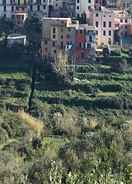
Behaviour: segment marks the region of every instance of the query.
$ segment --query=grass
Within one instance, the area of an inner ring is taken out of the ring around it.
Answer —
[[[29,126],[29,128],[30,128],[36,132],[38,134],[36,135],[41,135],[44,131],[44,123],[41,121],[37,119],[36,119],[29,114],[24,112],[25,111],[21,111],[17,113],[18,116],[21,120],[25,121],[23,122]]]
[[[37,90],[35,91],[35,95],[38,97],[46,97],[53,98],[51,97],[64,98],[79,97],[86,97],[86,94],[81,91],[78,92],[74,90],[68,89],[70,90],[55,91],[43,91],[45,90],[41,91]]]
[[[68,139],[60,138],[49,137],[45,137],[43,142],[43,146],[45,151],[44,152],[45,157],[47,157],[51,159],[56,159],[58,157],[59,149],[67,143],[70,141]]]
[[[117,96],[118,94],[119,93],[111,92],[100,92],[95,95],[99,97],[104,96]]]
[[[9,73],[4,72],[0,72],[0,79],[11,79],[22,80],[26,80],[24,79],[29,80],[30,79],[29,75],[27,73],[17,72],[10,72],[12,73],[8,72]]]
[[[127,53],[121,52],[121,56],[125,58],[129,58],[129,55]]]
[[[7,106],[8,109],[14,109],[13,106],[17,106],[19,109],[19,106],[26,108],[27,106],[28,99],[30,88],[31,82],[31,78],[28,73],[24,72],[20,72],[16,71],[15,72],[12,70],[8,71],[8,68],[7,71],[3,72],[5,71],[0,70],[0,102],[6,106]]]

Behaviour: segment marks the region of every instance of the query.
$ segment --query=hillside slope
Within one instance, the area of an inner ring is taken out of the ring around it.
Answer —
[[[76,68],[75,78],[74,81],[67,85],[63,85],[63,81],[59,81],[55,75],[49,73],[49,71],[37,69],[34,85],[34,89],[31,101],[31,106],[30,113],[28,113],[29,98],[32,90],[32,66],[24,66],[19,64],[19,70],[17,65],[6,67],[0,65],[0,161],[1,165],[0,172],[0,183],[4,184],[8,183],[13,184],[28,183],[37,184],[54,184],[58,183],[63,184],[84,183],[95,184],[95,180],[97,184],[127,183],[131,183],[132,163],[132,102],[131,98],[132,86],[131,82],[132,78],[131,72],[132,70],[131,64],[127,73],[117,73],[111,71],[111,66],[99,64],[90,64]]]

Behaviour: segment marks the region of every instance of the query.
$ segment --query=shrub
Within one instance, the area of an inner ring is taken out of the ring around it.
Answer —
[[[112,71],[121,73],[122,72],[126,71],[127,67],[127,60],[123,59],[119,60],[114,62],[113,60],[112,67]]]
[[[104,92],[121,92],[122,90],[122,86],[119,84],[105,84],[101,83],[103,84],[97,84],[96,87],[100,89],[98,90],[100,90]]]
[[[121,51],[119,50],[113,50],[115,51],[111,51],[111,56],[120,56],[121,55]]]
[[[123,103],[122,99],[121,99],[117,97],[102,97],[98,98],[95,100],[93,106],[94,104],[94,108],[99,108],[103,109],[107,108],[114,109],[122,109],[123,107]]]
[[[24,121],[24,123],[25,123],[33,130],[39,135],[42,133],[44,133],[44,125],[42,121],[41,123],[41,121],[34,118],[30,115],[22,111],[21,112],[17,112],[19,113],[17,114],[20,119]]]
[[[50,120],[50,128],[51,126],[53,133],[54,131],[54,134],[60,135],[64,134],[70,136],[79,136],[81,133],[81,127],[78,123],[78,117],[77,112],[76,114],[73,110],[72,113],[68,111],[65,111],[63,114],[59,112],[56,112],[52,114],[52,117],[51,115],[49,122]]]

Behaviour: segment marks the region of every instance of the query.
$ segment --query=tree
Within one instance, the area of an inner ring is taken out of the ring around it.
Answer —
[[[41,36],[42,32],[41,27],[41,23],[38,17],[36,16],[29,16],[26,20],[24,26],[24,33],[26,34],[28,42],[29,42],[29,50],[31,54],[35,55],[37,54],[38,56],[41,46]]]
[[[55,67],[56,71],[62,74],[66,75],[67,71],[66,65],[68,64],[68,55],[61,51],[57,54],[57,57],[55,61]]]
[[[28,45],[28,49],[27,47],[28,53],[31,57],[32,63],[34,65],[31,65],[32,71],[32,79],[31,90],[32,88],[30,95],[28,105],[28,112],[30,112],[31,111],[32,101],[33,96],[35,87],[36,75],[37,64],[38,64],[41,59],[40,53],[41,45],[41,37],[42,33],[41,28],[41,23],[38,17],[36,16],[29,16],[26,20],[24,26],[24,31],[27,37]]]
[[[13,20],[5,17],[1,17],[3,18],[0,18],[0,34],[5,33],[3,34],[7,35],[13,32],[14,31],[15,23],[12,21]]]
[[[3,36],[4,38],[4,46],[7,46],[7,39],[8,35],[14,31],[15,26],[15,22],[11,19],[5,17],[1,17],[3,18],[0,18],[0,36]]]

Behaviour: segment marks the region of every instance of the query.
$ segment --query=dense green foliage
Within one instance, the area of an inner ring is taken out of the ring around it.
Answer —
[[[41,23],[38,17],[36,16],[31,16],[27,18],[24,24],[24,33],[26,34],[29,46],[29,52],[33,54],[38,54],[38,52],[41,47]]]
[[[33,95],[31,112],[30,116],[22,113],[28,109],[28,101],[30,94],[32,77],[29,69],[26,71],[24,66],[20,61],[18,69],[15,61],[13,67],[8,66],[6,71],[3,63],[0,68],[0,112],[1,116],[0,121],[0,162],[2,166],[0,170],[0,182],[4,184],[8,183],[13,184],[28,183],[49,184],[54,184],[58,183],[63,184],[96,184],[115,184],[117,183],[130,184],[132,181],[131,175],[132,171],[132,121],[131,119],[132,115],[131,111],[132,107],[131,96],[132,89],[131,78],[131,64],[125,73],[114,73],[111,69],[112,65],[92,64],[77,67],[74,80],[71,82],[54,71],[54,67],[44,64],[40,66],[36,65],[37,69],[35,76],[35,89]],[[43,128],[38,124],[43,123]],[[32,116],[37,118],[33,120]],[[38,135],[38,129],[40,133]]]

